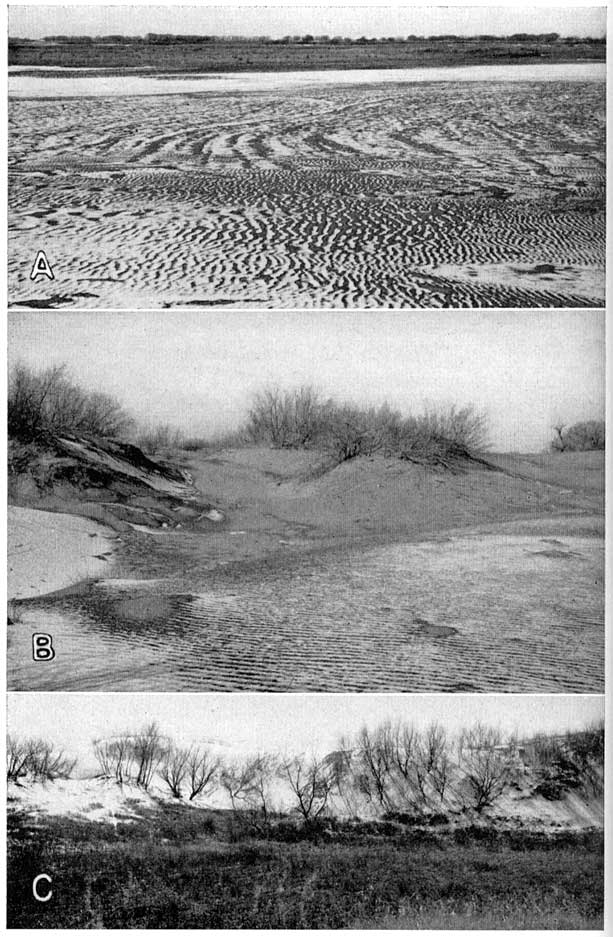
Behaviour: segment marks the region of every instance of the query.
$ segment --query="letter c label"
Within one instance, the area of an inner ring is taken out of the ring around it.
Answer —
[[[50,885],[52,880],[50,876],[46,874],[40,874],[33,880],[32,887],[33,897],[40,902],[47,902],[51,897],[53,893],[51,889],[44,896],[39,894],[38,889],[38,883],[42,880],[46,880]]]

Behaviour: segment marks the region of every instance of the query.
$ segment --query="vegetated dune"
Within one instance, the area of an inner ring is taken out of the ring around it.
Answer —
[[[189,806],[114,783],[65,781],[23,788],[9,785],[8,856],[9,925],[15,927],[279,928],[283,929],[380,927],[488,929],[602,929],[604,872],[601,808],[588,796],[581,812],[575,807],[576,793],[558,802],[553,813],[546,809],[538,816],[432,816],[431,821],[392,816],[383,820],[321,818],[308,826],[295,818],[255,814]],[[42,867],[53,875],[53,888],[68,900],[43,904],[31,901],[32,867]]]
[[[329,307],[580,306],[604,303],[604,84],[599,82],[436,83],[314,88],[289,91],[135,97],[10,101],[9,301],[19,307],[48,308],[66,305],[135,307],[237,305]],[[40,244],[46,248],[56,279],[28,279]]]
[[[8,782],[8,812],[19,812],[40,820],[47,816],[67,816],[88,821],[111,824],[137,822],[147,824],[152,811],[162,811],[165,805],[178,803],[168,790],[156,783],[149,791],[130,783],[120,784],[113,780],[101,778],[57,780],[45,783],[34,781]],[[491,806],[478,813],[470,809],[452,810],[441,807],[438,817],[446,816],[450,828],[474,825],[496,828],[531,827],[544,830],[604,828],[604,806],[602,794],[568,790],[557,800],[547,799],[531,790],[535,783],[527,775],[521,783],[517,783]],[[357,814],[349,815],[347,807],[338,796],[332,798],[327,815],[349,820],[358,817],[371,820],[382,817],[385,811],[365,801]],[[202,800],[178,802],[186,810],[229,810],[228,797],[219,790]],[[275,783],[274,810],[288,813],[298,822],[291,793],[286,785]],[[421,817],[416,813],[413,825],[428,825],[429,813]]]
[[[21,626],[11,630],[9,656],[12,689],[229,690],[596,692],[603,684],[604,597],[603,452],[491,457],[491,467],[470,460],[446,470],[379,457],[357,458],[331,468],[322,453],[250,448],[185,454],[185,465],[200,503],[210,508],[190,518],[191,502],[163,506],[165,523],[133,524],[125,530],[114,574],[75,596],[20,604]],[[24,649],[42,620],[60,630],[72,649],[69,668],[59,659],[51,670],[33,667]]]

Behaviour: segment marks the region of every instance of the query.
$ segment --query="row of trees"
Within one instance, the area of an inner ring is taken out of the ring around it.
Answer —
[[[604,758],[604,725],[596,725],[583,731],[555,737],[543,735],[521,744],[515,736],[505,736],[497,729],[480,723],[452,737],[439,722],[420,730],[410,723],[388,721],[373,729],[365,727],[354,737],[342,739],[337,750],[325,756],[301,755],[284,758],[263,753],[240,760],[223,761],[204,746],[180,747],[162,734],[154,722],[135,732],[126,732],[109,740],[95,740],[94,751],[102,777],[148,790],[164,787],[178,800],[194,801],[222,790],[232,811],[254,829],[264,830],[278,813],[279,781],[292,798],[292,812],[306,823],[339,811],[355,816],[367,811],[379,815],[401,812],[417,816],[469,808],[479,813],[496,803],[529,764],[534,768],[538,792],[551,798],[560,797],[566,789],[590,781],[595,784]],[[23,742],[9,736],[7,748],[7,777],[14,782],[28,776],[47,781],[70,776],[76,764],[61,753],[54,753],[52,744],[36,741]]]
[[[231,42],[285,44],[323,44],[342,45],[382,43],[445,42],[470,43],[477,41],[506,43],[515,42],[551,43],[572,41],[576,42],[597,43],[605,41],[605,37],[561,37],[557,32],[541,33],[540,34],[516,33],[505,36],[486,34],[467,36],[452,34],[442,34],[423,36],[412,34],[405,36],[367,37],[352,38],[344,36],[314,35],[310,34],[296,35],[287,35],[281,38],[272,38],[266,35],[254,36],[231,35],[227,36],[190,34],[148,33],[144,37],[113,34],[102,36],[79,36],[57,35],[44,37],[43,42],[70,44],[90,44],[101,43],[124,44],[194,44],[216,42]],[[28,40],[11,37],[10,42],[24,42]]]

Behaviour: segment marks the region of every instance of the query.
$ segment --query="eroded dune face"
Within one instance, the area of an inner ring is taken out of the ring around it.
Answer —
[[[604,82],[551,82],[440,83],[319,87],[246,93],[15,100],[10,103],[10,215],[9,300],[14,304],[70,304],[124,307],[227,303],[284,306],[500,306],[601,305],[604,300]],[[33,258],[41,247],[47,251],[57,279],[29,281]]]

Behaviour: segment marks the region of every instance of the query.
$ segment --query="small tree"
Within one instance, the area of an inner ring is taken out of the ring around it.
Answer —
[[[277,771],[275,760],[272,756],[260,754],[245,761],[226,766],[221,773],[220,780],[229,797],[235,817],[245,821],[254,829],[260,831],[268,827],[270,811],[270,781]]]
[[[188,766],[189,750],[172,745],[164,752],[159,769],[159,773],[162,779],[167,784],[174,798],[181,799],[183,796],[183,784],[187,776]]]
[[[133,766],[134,752],[133,739],[129,733],[124,733],[110,740],[95,740],[93,744],[95,757],[98,762],[103,777],[110,778],[114,777],[119,784],[133,780]]]
[[[29,775],[35,780],[50,781],[69,778],[72,774],[78,759],[72,759],[66,756],[63,751],[56,751],[53,743],[40,739],[30,739],[23,741],[9,734],[7,738],[7,780],[16,781]]]
[[[151,722],[133,737],[132,744],[136,775],[135,780],[137,785],[148,790],[152,779],[157,767],[164,756],[165,751],[159,729],[155,722]]]
[[[17,782],[22,778],[27,776],[28,770],[29,747],[28,742],[20,739],[16,735],[7,734],[6,751],[7,781]]]
[[[189,786],[189,800],[191,801],[207,790],[213,791],[217,785],[220,766],[219,760],[212,757],[206,749],[190,749],[187,761],[187,778]]]
[[[29,771],[36,780],[51,781],[70,778],[77,763],[77,759],[71,759],[66,756],[63,751],[55,751],[53,743],[38,739],[29,743],[28,748],[27,767]]]
[[[334,772],[329,763],[314,756],[308,759],[302,755],[285,762],[282,766],[282,776],[286,777],[296,798],[297,807],[305,822],[313,820],[320,816],[327,806],[329,798],[335,786],[335,779]]]
[[[516,763],[516,750],[512,739],[505,744],[501,732],[479,723],[473,728],[462,732],[458,739],[458,754],[459,765],[469,790],[471,804],[478,813],[498,800],[507,788],[515,771]]]

